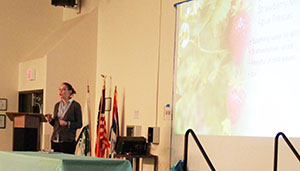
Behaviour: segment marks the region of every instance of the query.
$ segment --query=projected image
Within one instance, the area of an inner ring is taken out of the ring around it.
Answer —
[[[299,10],[300,2],[293,0],[214,0],[196,0],[181,4],[177,8],[177,39],[175,72],[174,111],[174,130],[176,134],[184,134],[187,129],[191,128],[199,134],[210,135],[262,136],[275,136],[278,131],[284,132],[290,136],[300,136],[300,106],[300,90],[300,82],[298,78],[300,71],[299,51],[300,47],[299,34],[300,26],[298,20],[300,14]]]

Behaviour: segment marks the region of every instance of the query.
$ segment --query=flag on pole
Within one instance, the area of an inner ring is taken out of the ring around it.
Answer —
[[[77,155],[86,156],[91,156],[91,149],[90,132],[90,106],[89,89],[89,85],[87,88],[87,95],[84,109],[82,121],[83,122],[83,126],[78,137],[77,142],[75,154]]]
[[[100,101],[98,113],[97,124],[97,135],[96,140],[95,153],[96,157],[100,157],[104,158],[106,150],[108,150],[109,146],[110,146],[108,140],[106,129],[105,112],[105,86],[104,84],[102,91],[102,95]]]
[[[117,99],[117,87],[115,87],[114,97],[113,106],[112,121],[112,125],[110,131],[110,135],[109,139],[111,144],[111,153],[112,155],[115,151],[116,142],[117,138],[119,135],[119,123],[118,116]]]

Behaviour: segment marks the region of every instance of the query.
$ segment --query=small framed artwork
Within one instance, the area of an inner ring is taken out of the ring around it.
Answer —
[[[6,111],[7,109],[7,99],[3,98],[0,98],[0,111]]]
[[[5,129],[6,127],[6,115],[2,114],[0,114],[0,129]]]
[[[105,100],[105,111],[111,111],[111,102],[112,98],[110,97],[106,97]]]

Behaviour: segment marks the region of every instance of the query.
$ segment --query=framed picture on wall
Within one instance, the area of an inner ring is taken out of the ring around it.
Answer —
[[[0,111],[6,111],[7,109],[7,99],[3,98],[0,98]]]
[[[0,129],[5,129],[6,127],[6,115],[2,114],[0,114]]]
[[[111,107],[112,99],[111,97],[106,97],[105,100],[105,111],[111,111]]]

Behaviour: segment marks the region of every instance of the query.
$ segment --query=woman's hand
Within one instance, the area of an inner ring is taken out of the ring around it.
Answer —
[[[63,120],[59,120],[59,124],[62,126],[67,126],[67,122]]]
[[[48,121],[50,122],[52,119],[52,115],[51,114],[47,114],[45,115],[47,120]]]

